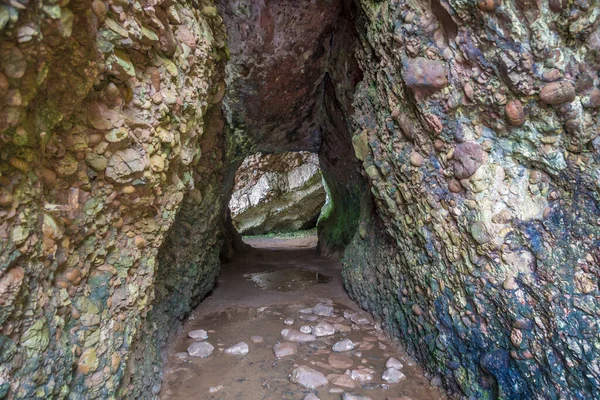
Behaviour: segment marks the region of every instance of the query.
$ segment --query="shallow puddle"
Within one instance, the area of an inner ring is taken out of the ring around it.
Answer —
[[[254,282],[257,286],[263,290],[272,290],[286,292],[304,290],[316,284],[321,284],[328,283],[332,278],[311,270],[296,268],[288,268],[288,269],[246,274],[243,275],[247,279]]]

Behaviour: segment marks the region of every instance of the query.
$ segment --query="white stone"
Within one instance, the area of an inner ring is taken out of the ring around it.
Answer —
[[[394,368],[398,370],[402,369],[403,368],[403,364],[397,359],[393,357],[391,357],[387,360],[386,364],[386,368]]]
[[[292,342],[307,342],[316,340],[316,336],[311,334],[307,334],[293,329],[286,329],[281,330],[281,335],[284,340]]]
[[[318,303],[313,309],[313,314],[321,316],[329,316],[333,313],[334,309],[332,306],[324,305],[326,304]]]
[[[187,350],[188,354],[193,357],[200,357],[205,358],[211,355],[214,351],[214,347],[210,343],[206,342],[196,342],[189,346]]]
[[[333,345],[332,350],[335,352],[339,352],[350,351],[354,349],[355,348],[355,344],[349,339],[342,339]]]
[[[208,335],[207,331],[201,329],[199,330],[195,330],[191,331],[188,333],[188,337],[192,338],[192,339],[200,341],[208,339]]]
[[[305,400],[319,400],[321,399],[314,394],[313,393],[309,393],[302,399]]]
[[[329,382],[326,377],[322,373],[307,366],[300,366],[293,371],[290,378],[292,382],[297,384],[302,387],[309,389],[314,389],[319,387],[326,386]]]
[[[282,342],[284,343],[278,343],[273,346],[273,351],[275,355],[276,358],[280,358],[291,355],[296,354],[297,350],[297,346],[295,344],[287,342]]]
[[[390,383],[397,383],[407,378],[406,377],[402,372],[401,373],[398,369],[392,368],[388,368],[382,375],[382,379],[387,382]]]
[[[350,374],[351,377],[356,381],[364,382],[365,381],[369,381],[373,379],[373,378],[372,374],[362,370],[352,370]]]
[[[294,324],[294,319],[292,318],[287,318],[284,320],[284,324],[288,326],[290,326]]]
[[[249,348],[248,344],[244,342],[240,342],[226,349],[224,353],[232,355],[244,356],[249,353]]]
[[[262,336],[252,336],[251,339],[252,343],[262,343],[264,340]]]
[[[312,328],[311,327],[307,325],[304,325],[300,327],[300,332],[310,334],[312,332]]]
[[[319,337],[326,336],[330,336],[335,334],[335,330],[334,326],[326,322],[321,322],[315,326],[312,331],[315,336]]]
[[[342,400],[372,400],[372,398],[367,396],[360,395],[352,393],[344,393],[342,396]]]

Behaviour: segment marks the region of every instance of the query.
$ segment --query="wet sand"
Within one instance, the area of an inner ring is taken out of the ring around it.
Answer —
[[[278,399],[301,400],[311,391],[323,400],[341,399],[341,390],[379,400],[402,398],[418,400],[446,399],[441,391],[431,385],[418,366],[396,346],[388,340],[373,322],[363,325],[354,324],[343,315],[361,311],[344,292],[341,281],[341,264],[336,260],[319,256],[315,249],[316,237],[277,239],[266,238],[246,240],[254,249],[223,266],[215,288],[186,321],[180,334],[170,346],[161,399],[191,399]],[[347,369],[369,368],[374,371],[372,380],[363,382],[355,381],[353,389],[337,386],[330,382],[327,386],[310,390],[291,382],[289,376],[295,368],[302,365],[308,366],[325,374],[344,374]],[[298,353],[276,360],[272,346],[282,341],[281,332],[284,328],[298,329],[303,325],[315,325],[321,321],[345,325],[353,330],[319,338],[311,342],[297,344]],[[216,348],[208,358],[190,357],[185,351],[195,340],[187,337],[188,332],[197,329],[208,330],[208,341]],[[333,343],[346,338],[351,339],[357,346],[353,351],[338,353],[350,358],[354,364],[349,368],[335,368],[328,361]],[[389,384],[381,379],[386,361],[391,355],[405,364],[401,371],[407,377],[402,382]],[[330,316],[314,316],[299,312],[320,302],[334,306],[334,314]],[[249,345],[249,353],[243,357],[225,354],[223,350],[242,341]],[[263,343],[252,343],[251,336],[262,336]],[[284,325],[284,320],[290,318],[294,320],[291,326]],[[307,321],[300,318],[311,319],[316,317],[316,321]]]

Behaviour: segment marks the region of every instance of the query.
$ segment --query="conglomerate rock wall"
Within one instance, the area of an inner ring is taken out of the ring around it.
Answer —
[[[245,235],[259,235],[274,232],[293,232],[314,227],[327,197],[322,182],[322,178],[317,155],[309,152],[292,152],[279,154],[258,154],[247,157],[238,169],[231,199],[229,203],[233,223],[239,233]]]
[[[205,115],[211,106],[219,113],[225,56],[222,23],[210,1],[42,1],[9,1],[0,5],[0,398],[149,398],[161,388],[156,378],[161,367],[160,352],[165,336],[196,296],[208,292],[218,267],[218,231],[221,212],[219,175],[223,160],[222,123],[205,124]],[[182,211],[169,241],[169,248],[156,257],[181,207]],[[134,349],[144,351],[144,363],[128,363]],[[188,241],[205,250],[190,254]],[[182,238],[178,232],[187,229],[195,232]],[[193,292],[180,293],[203,281]],[[196,210],[188,220],[184,211]],[[152,344],[158,346],[154,351],[145,351]]]
[[[588,399],[600,397],[600,219],[600,151],[599,126],[600,10],[596,2],[526,1],[360,1],[357,27],[362,42],[356,56],[365,75],[355,94],[355,150],[367,173],[380,221],[365,210],[358,232],[345,254],[343,275],[349,292],[360,304],[382,318],[390,332],[404,341],[429,371],[439,375],[450,391],[472,398],[533,399]]]

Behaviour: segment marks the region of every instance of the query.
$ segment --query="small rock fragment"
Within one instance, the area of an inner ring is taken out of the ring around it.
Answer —
[[[394,368],[399,370],[403,368],[403,364],[397,359],[393,357],[391,357],[387,360],[386,364],[386,368]]]
[[[188,354],[193,357],[200,357],[205,358],[211,355],[214,351],[214,347],[210,343],[206,342],[196,342],[189,346],[187,350]]]
[[[208,339],[208,335],[207,331],[201,329],[199,330],[195,330],[191,331],[188,333],[188,337],[193,339],[196,340],[200,341]]]
[[[286,341],[295,342],[307,342],[317,340],[315,335],[303,333],[297,330],[291,329],[284,329],[281,331],[281,335]]]
[[[304,325],[300,327],[300,332],[309,334],[312,333],[312,329],[311,327],[307,325]]]
[[[297,346],[295,344],[287,342],[283,342],[285,343],[278,343],[273,346],[273,351],[276,358],[281,358],[287,356],[296,354],[297,350]]]
[[[319,387],[326,386],[329,382],[324,374],[307,366],[301,366],[293,370],[290,379],[292,382],[297,384],[302,387],[309,389],[314,389]]]
[[[327,378],[331,383],[337,386],[340,386],[349,388],[353,388],[355,387],[355,383],[349,375],[345,374],[331,374],[327,376]]]
[[[354,349],[355,348],[355,344],[349,339],[342,339],[333,345],[332,350],[335,352],[339,352],[350,351]]]
[[[342,400],[372,400],[372,398],[367,396],[360,395],[352,393],[344,393],[342,396]]]
[[[262,343],[264,340],[262,336],[252,336],[251,339],[252,343],[258,344],[256,343]]]
[[[382,380],[383,380],[389,383],[397,383],[407,378],[406,377],[406,376],[396,368],[388,368],[382,375]]]
[[[335,334],[335,328],[330,324],[326,322],[321,322],[315,326],[312,331],[315,336],[319,337],[326,336],[330,336]]]
[[[313,314],[321,316],[331,316],[334,310],[334,308],[330,306],[320,303],[319,303],[312,310]]]
[[[314,394],[313,393],[309,393],[302,399],[305,400],[319,400],[321,399]]]
[[[240,342],[226,349],[224,353],[232,355],[244,356],[249,353],[249,349],[248,344],[244,342]]]
[[[350,372],[350,376],[351,376],[353,380],[362,382],[367,381],[369,381],[373,379],[373,375],[370,373],[363,370],[353,370]]]
[[[287,318],[284,320],[284,324],[288,326],[290,326],[294,324],[294,319],[292,318]]]

